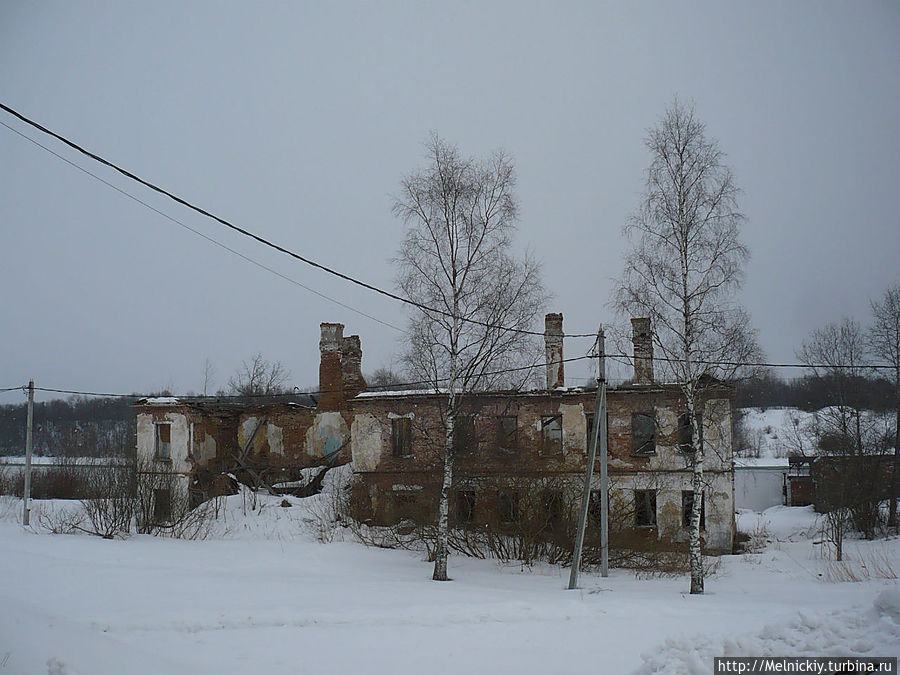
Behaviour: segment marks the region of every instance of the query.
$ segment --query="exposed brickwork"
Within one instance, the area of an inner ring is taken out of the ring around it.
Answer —
[[[653,363],[653,348],[650,318],[634,318],[631,320],[633,335],[634,361],[634,380],[635,384],[645,385],[652,384],[654,380]]]
[[[344,403],[343,387],[342,349],[343,345],[343,325],[334,323],[322,323],[320,340],[319,399],[318,408],[323,411],[339,411]]]
[[[341,356],[342,366],[342,382],[344,399],[347,400],[366,390],[366,383],[361,371],[362,350],[359,335],[343,337]]]
[[[563,315],[559,313],[548,313],[545,317],[545,338],[547,381],[547,390],[565,386],[563,355]]]

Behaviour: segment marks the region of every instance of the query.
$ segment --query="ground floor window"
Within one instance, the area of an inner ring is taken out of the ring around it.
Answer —
[[[691,516],[694,500],[694,493],[691,489],[686,491],[682,491],[682,501],[683,527],[690,527]],[[705,530],[705,495],[701,497],[700,518],[700,528]]]
[[[474,522],[476,496],[474,491],[466,490],[459,490],[456,494],[456,520],[457,524],[470,524]]]
[[[154,492],[153,517],[155,522],[160,523],[166,522],[171,520],[171,491],[168,489],[156,489]]]
[[[498,495],[498,503],[499,519],[501,523],[514,523],[520,521],[520,498],[518,492],[502,491]]]
[[[657,523],[656,506],[656,490],[634,490],[635,504],[635,523],[636,527],[656,527]]]

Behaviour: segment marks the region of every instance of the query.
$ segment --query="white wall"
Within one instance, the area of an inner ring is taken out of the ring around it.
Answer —
[[[783,485],[785,469],[779,467],[775,468],[759,467],[735,467],[735,507],[750,509],[757,511],[761,511],[772,506],[784,504]]]

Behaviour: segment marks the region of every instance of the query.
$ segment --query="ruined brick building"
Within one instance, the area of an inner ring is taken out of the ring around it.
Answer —
[[[361,353],[359,337],[344,337],[341,324],[322,324],[320,347],[320,396],[309,405],[266,403],[223,403],[177,399],[146,399],[138,405],[138,455],[180,476],[182,490],[209,491],[222,471],[240,470],[272,482],[308,467],[354,463],[353,505],[358,519],[386,525],[407,519],[434,519],[441,476],[445,395],[434,391],[368,391],[360,373]],[[456,525],[472,526],[512,522],[527,510],[540,509],[550,521],[567,516],[576,506],[582,487],[597,389],[565,386],[561,314],[549,314],[546,319],[547,387],[538,390],[484,392],[464,397],[457,429],[454,492],[451,508]],[[625,526],[663,540],[685,541],[691,502],[690,431],[679,386],[655,381],[649,320],[634,319],[634,380],[607,390],[610,493],[611,511],[624,514]],[[702,515],[705,546],[710,550],[731,551],[734,532],[734,475],[732,455],[732,395],[725,385],[707,387],[698,420],[705,454],[705,487]]]

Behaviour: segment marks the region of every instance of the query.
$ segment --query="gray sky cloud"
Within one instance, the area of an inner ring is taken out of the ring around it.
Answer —
[[[587,333],[611,318],[605,304],[623,252],[622,224],[636,206],[649,157],[641,140],[674,94],[694,100],[699,115],[727,155],[743,193],[744,238],[753,253],[743,297],[770,358],[787,361],[812,329],[846,314],[867,320],[869,300],[900,279],[897,178],[900,174],[900,11],[894,3],[650,3],[638,4],[404,3],[304,5],[59,3],[54,5],[8,2],[0,10],[0,97],[5,103],[164,187],[299,252],[387,288],[393,288],[392,257],[403,231],[389,209],[401,176],[423,162],[423,142],[433,129],[468,153],[482,155],[501,145],[514,156],[519,175],[520,244],[535,249],[568,331]],[[204,358],[215,363],[220,387],[243,359],[258,351],[289,366],[298,385],[316,384],[318,322],[341,321],[362,338],[366,371],[390,364],[398,333],[312,295],[198,238],[0,127],[0,315],[3,319],[0,387],[33,378],[47,386],[123,391],[158,389],[200,390]],[[51,147],[172,216],[311,287],[402,327],[405,309],[277,255],[49,143]],[[38,135],[4,114],[1,120],[33,137]],[[572,342],[567,355],[588,348]]]

